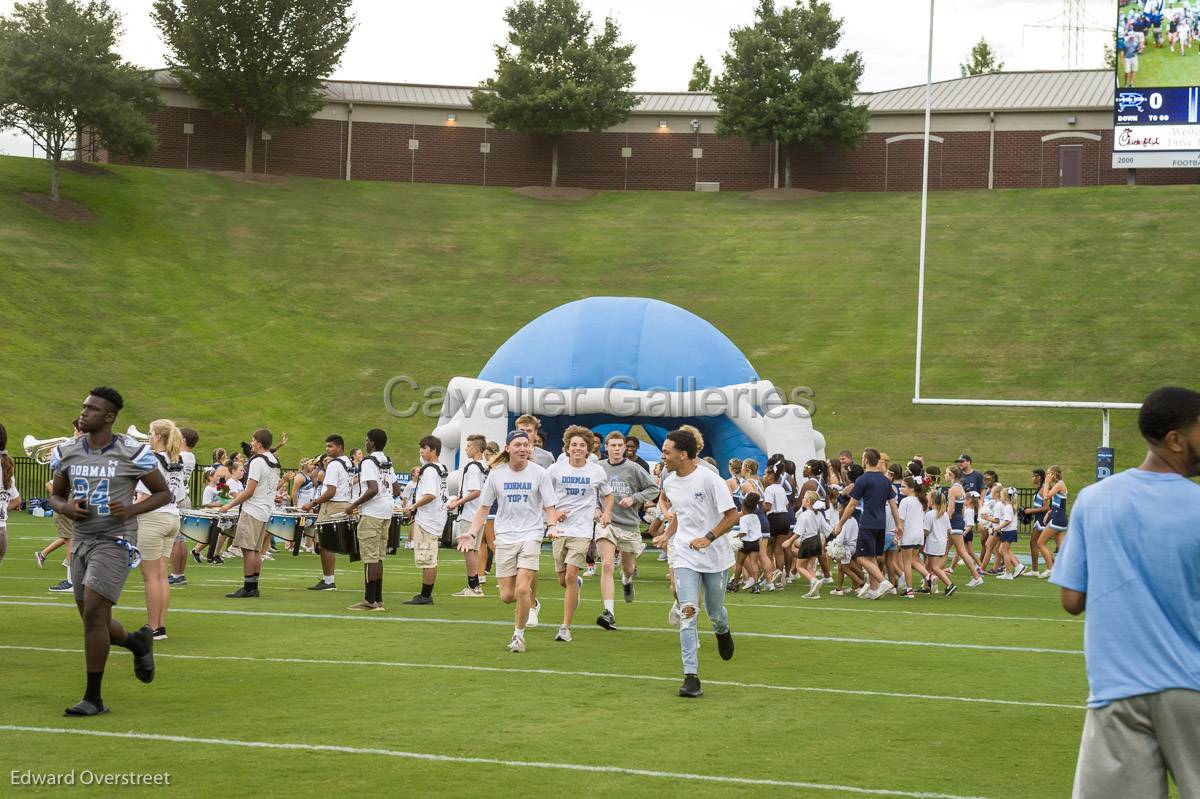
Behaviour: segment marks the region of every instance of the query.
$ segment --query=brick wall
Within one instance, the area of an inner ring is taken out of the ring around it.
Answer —
[[[739,139],[687,132],[628,133],[568,133],[561,137],[559,151],[559,185],[602,189],[692,190],[696,181],[718,181],[723,190],[754,190],[771,186],[771,146],[752,146]],[[544,137],[473,127],[357,122],[353,124],[351,175],[354,179],[513,186],[549,184],[552,146]],[[921,185],[922,143],[920,138],[888,142],[899,134],[871,133],[856,150],[791,148],[792,186],[827,191],[917,191]],[[1097,130],[1100,142],[1076,137],[1043,142],[1044,131],[998,131],[995,135],[994,184],[996,188],[1057,187],[1060,145],[1083,145],[1083,185],[1124,184],[1126,171],[1111,169],[1112,130]],[[243,132],[235,118],[197,109],[167,107],[150,116],[158,130],[161,147],[144,161],[151,166],[241,170],[243,162]],[[338,179],[345,176],[347,122],[316,119],[309,127],[272,129],[270,141],[255,138],[254,171]],[[938,133],[943,141],[930,144],[930,190],[982,189],[988,186],[989,133],[984,131]],[[1200,170],[1140,170],[1139,184],[1200,183]],[[185,122],[195,126],[192,136],[182,133]],[[418,139],[418,150],[409,150],[409,139]],[[702,149],[702,158],[693,159],[693,147]],[[622,158],[623,147],[631,147],[631,157]],[[484,141],[491,145],[488,154],[480,151]]]

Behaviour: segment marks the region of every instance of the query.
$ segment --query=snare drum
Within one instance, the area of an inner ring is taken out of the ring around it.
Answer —
[[[321,549],[349,555],[352,562],[359,560],[357,537],[358,520],[345,514],[334,514],[325,521],[316,525],[317,538]]]
[[[187,538],[197,543],[208,545],[215,536],[217,528],[217,514],[210,511],[190,510],[181,512],[181,523],[180,532]]]

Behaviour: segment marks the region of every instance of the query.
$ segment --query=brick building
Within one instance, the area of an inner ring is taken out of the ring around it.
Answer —
[[[254,171],[331,178],[519,186],[549,184],[551,146],[541,137],[496,130],[469,103],[470,87],[330,81],[325,84],[327,103],[308,127],[270,129],[255,137]],[[930,189],[1027,188],[1124,183],[1125,172],[1111,169],[1113,72],[1105,70],[997,73],[934,83],[930,171]],[[715,135],[718,108],[709,93],[646,93],[628,121],[600,133],[568,133],[560,140],[559,185],[605,189],[693,190],[698,182],[719,182],[721,190],[753,190],[772,186],[776,148]],[[871,111],[869,135],[859,148],[846,152],[794,148],[778,157],[781,165],[790,160],[793,186],[820,190],[909,191],[920,189],[924,85],[857,96]],[[209,112],[166,71],[155,73],[166,107],[154,115],[161,147],[145,161],[151,166],[242,170],[245,135],[234,118]],[[1140,183],[1192,183],[1200,181],[1198,170],[1139,170]]]

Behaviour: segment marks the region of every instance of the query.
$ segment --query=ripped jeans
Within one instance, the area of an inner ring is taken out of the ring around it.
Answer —
[[[699,595],[702,584],[704,592],[704,607],[712,623],[714,632],[723,634],[729,631],[728,615],[724,602],[728,572],[698,572],[690,569],[675,567],[674,572],[681,617],[680,626],[680,643],[684,674],[698,674],[698,638],[697,625],[699,609]],[[686,612],[690,605],[692,612],[690,618]]]

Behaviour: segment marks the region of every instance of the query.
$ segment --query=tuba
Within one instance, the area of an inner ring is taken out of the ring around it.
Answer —
[[[72,437],[59,437],[41,440],[35,438],[31,435],[26,435],[23,441],[23,447],[26,455],[38,463],[44,465],[49,464],[55,448],[72,440]]]
[[[148,442],[150,437],[149,435],[138,430],[135,424],[131,424],[127,429],[125,434],[139,442],[144,443]]]

